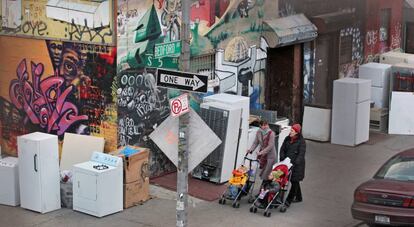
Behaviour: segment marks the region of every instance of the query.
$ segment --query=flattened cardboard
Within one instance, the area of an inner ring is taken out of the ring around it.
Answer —
[[[60,170],[71,170],[73,165],[84,162],[89,161],[94,151],[103,152],[105,142],[104,138],[92,136],[85,135],[81,135],[69,133],[64,133],[64,139],[60,163]]]

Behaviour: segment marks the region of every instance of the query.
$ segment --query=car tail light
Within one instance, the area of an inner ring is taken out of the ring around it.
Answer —
[[[408,207],[413,208],[414,208],[414,198],[412,198],[411,201],[410,206]]]
[[[412,199],[410,198],[405,198],[403,201],[403,205],[401,206],[405,207],[409,207],[410,205],[411,202],[412,204]]]
[[[366,203],[368,200],[367,194],[363,191],[361,190],[357,190],[355,193],[354,197],[355,201],[359,202],[363,202]]]

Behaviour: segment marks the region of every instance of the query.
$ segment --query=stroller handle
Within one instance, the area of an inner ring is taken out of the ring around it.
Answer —
[[[258,162],[260,161],[256,159],[252,159],[247,157],[248,153],[244,156],[244,160],[247,160],[251,162]]]

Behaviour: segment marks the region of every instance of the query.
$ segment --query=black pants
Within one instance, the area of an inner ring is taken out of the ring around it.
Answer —
[[[302,201],[302,195],[299,181],[291,181],[291,183],[292,185],[288,196],[287,199],[288,202],[292,202],[295,199],[299,201]]]

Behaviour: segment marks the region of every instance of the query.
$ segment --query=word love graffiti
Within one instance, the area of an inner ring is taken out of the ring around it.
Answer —
[[[66,100],[72,91],[73,87],[67,87],[63,91],[64,78],[54,75],[56,76],[51,76],[41,81],[41,77],[44,71],[44,67],[42,63],[36,64],[31,62],[32,83],[28,81],[29,77],[26,64],[26,60],[24,58],[20,63],[17,69],[17,79],[11,81],[9,91],[10,99],[17,109],[24,111],[26,115],[25,123],[29,120],[35,125],[39,125],[49,133],[53,131],[57,133],[57,135],[62,135],[70,126],[79,121],[88,119],[88,117],[84,115],[78,116],[78,109],[74,104]],[[61,89],[62,93],[60,94]]]

